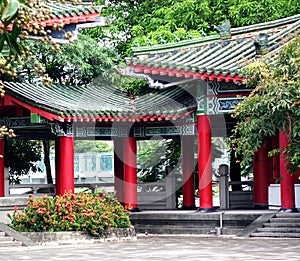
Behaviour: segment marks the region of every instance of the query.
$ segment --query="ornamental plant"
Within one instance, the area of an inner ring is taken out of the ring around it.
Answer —
[[[113,195],[107,193],[91,192],[87,192],[75,193],[68,192],[61,196],[50,197],[46,195],[35,199],[33,195],[29,195],[29,199],[24,210],[20,212],[17,206],[15,206],[13,215],[7,214],[11,221],[10,226],[17,231],[22,232],[50,232],[73,231],[85,231],[94,236],[99,236],[103,230],[109,227],[118,228],[123,228],[130,227],[131,225],[128,212]]]

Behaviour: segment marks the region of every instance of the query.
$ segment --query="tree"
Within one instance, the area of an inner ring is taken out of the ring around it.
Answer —
[[[20,181],[20,176],[29,174],[30,170],[31,171],[35,172],[39,170],[38,166],[36,162],[41,160],[41,152],[42,148],[40,142],[25,140],[18,140],[14,138],[5,139],[6,143],[5,150],[5,167],[10,167],[10,183],[18,184]]]
[[[28,38],[29,34],[38,35],[43,36],[44,41],[53,44],[53,48],[59,51],[59,46],[53,42],[52,38],[48,36],[52,30],[47,30],[45,21],[50,18],[51,10],[38,1],[32,0],[2,0],[0,3],[0,58],[0,74],[7,74],[11,76],[16,76],[16,71],[12,65],[19,64],[23,61],[30,62],[28,58],[31,54],[29,48],[25,48],[22,41]],[[63,29],[63,24],[56,24],[53,26],[57,29]],[[42,74],[44,73],[42,67],[35,68]],[[71,34],[66,34],[65,36],[66,40],[71,38]]]
[[[95,152],[99,153],[104,152],[111,152],[113,151],[113,147],[107,142],[91,140],[76,140],[74,145],[75,153],[80,153]]]
[[[94,79],[100,75],[106,77],[105,73],[119,62],[119,58],[114,49],[106,47],[101,47],[95,40],[88,36],[80,36],[79,39],[72,43],[68,44],[64,44],[60,46],[60,52],[58,52],[54,49],[50,45],[35,41],[29,41],[24,44],[29,47],[34,56],[35,61],[42,65],[45,70],[45,72],[54,84],[60,85],[79,86],[83,86],[89,84]],[[36,79],[37,75],[35,74],[35,70],[32,64],[24,64],[19,70],[19,81],[32,81]]]
[[[269,56],[265,59],[249,66],[245,71],[248,77],[248,85],[255,90],[237,106],[234,111],[234,117],[238,120],[238,124],[234,128],[233,134],[230,138],[230,143],[233,148],[238,154],[242,155],[242,160],[241,164],[244,168],[251,164],[254,154],[264,143],[267,138],[275,135],[280,131],[284,130],[288,137],[290,145],[284,150],[288,153],[289,167],[291,172],[295,172],[300,167],[300,74],[300,37],[290,43],[276,57]],[[271,154],[280,153],[279,147],[269,153]]]
[[[131,56],[131,47],[152,45],[189,39],[217,33],[212,26],[221,24],[224,19],[228,19],[233,27],[248,25],[269,21],[300,13],[300,3],[296,0],[208,0],[159,0],[151,1],[147,0],[143,1],[133,0],[97,0],[96,4],[106,4],[106,8],[102,12],[109,22],[109,27],[93,29],[93,35],[99,39],[106,39],[117,48],[118,52],[124,56]]]

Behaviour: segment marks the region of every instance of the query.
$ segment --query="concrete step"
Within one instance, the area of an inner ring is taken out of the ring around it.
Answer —
[[[22,245],[22,242],[21,242],[14,240],[14,238],[10,236],[6,236],[5,233],[6,232],[1,232],[0,237],[0,247],[18,247]]]
[[[300,219],[298,218],[288,217],[284,218],[280,217],[273,217],[275,218],[271,218],[270,220],[271,224],[272,222],[277,223],[293,223],[300,224]]]
[[[165,226],[135,226],[136,233],[156,234],[206,234],[215,233],[215,230],[211,228],[203,227],[193,228],[195,227],[190,227],[172,226],[173,225],[168,226],[164,225]]]
[[[12,241],[13,239],[13,237],[5,236],[0,236],[0,242],[7,241]]]
[[[277,222],[273,222],[271,223],[264,223],[264,226],[267,227],[279,227],[286,228],[290,227],[295,228],[300,228],[300,224],[298,223],[291,223]]]
[[[280,233],[264,232],[257,232],[251,233],[250,237],[274,237],[272,238],[276,237],[279,238],[277,237],[284,238],[300,238],[300,233]]]
[[[258,232],[272,232],[279,233],[277,232],[282,233],[300,233],[300,228],[288,227],[262,227],[264,228],[259,228],[255,231]]]
[[[300,220],[300,213],[278,213],[277,212],[276,217],[281,218],[299,218]]]
[[[0,248],[3,247],[20,247],[22,246],[22,242],[17,241],[13,241],[9,240],[10,241],[6,241],[0,242]]]

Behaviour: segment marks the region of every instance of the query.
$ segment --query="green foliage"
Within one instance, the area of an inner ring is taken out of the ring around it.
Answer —
[[[69,192],[61,196],[50,197],[46,196],[39,198],[34,198],[31,194],[23,211],[19,212],[17,207],[15,207],[13,215],[8,215],[11,221],[11,227],[17,231],[24,232],[41,232],[80,231],[85,231],[94,236],[99,236],[104,229],[109,227],[120,228],[130,227],[129,214],[113,195],[98,192],[92,193],[82,193],[73,194]]]
[[[96,152],[100,153],[101,152],[112,152],[113,150],[113,148],[109,143],[101,141],[89,140],[75,140],[74,145],[74,147],[75,153],[79,153]]]
[[[119,53],[125,56],[131,56],[131,47],[136,46],[146,46],[179,41],[216,33],[211,25],[220,25],[225,18],[231,22],[232,27],[236,27],[270,21],[300,13],[300,3],[296,0],[207,0],[200,1],[196,0],[158,0],[154,1],[110,0],[111,1],[97,0],[97,4],[106,4],[106,7],[101,14],[106,17],[109,22],[109,26],[107,27],[92,29],[89,33],[100,40],[104,38],[110,40],[112,44],[116,47]]]
[[[61,53],[54,50],[51,45],[35,41],[28,41],[27,44],[30,48],[31,52],[35,54],[34,58],[36,64],[41,63],[45,68],[45,72],[53,81],[53,83],[64,85],[76,86],[85,85],[89,83],[95,78],[101,75],[106,78],[105,73],[118,63],[118,55],[112,48],[100,47],[98,43],[93,39],[87,36],[82,36],[76,41],[70,44],[60,45]],[[24,64],[21,70],[24,73],[20,74],[26,79],[32,80],[36,75],[33,67],[29,64]],[[21,78],[20,80],[25,80]]]
[[[19,44],[17,39],[20,33],[21,33],[21,29],[20,25],[15,24],[11,32],[6,31],[6,27],[14,21],[18,15],[18,11],[20,3],[22,1],[25,5],[24,1],[14,0],[2,0],[0,3],[0,21],[4,24],[1,26],[1,30],[0,35],[1,35],[0,42],[0,59],[1,57],[1,53],[5,45],[8,47],[9,53],[11,55],[20,55],[22,48],[23,47]]]
[[[30,170],[31,171],[35,172],[39,170],[38,167],[37,162],[41,160],[41,156],[42,150],[41,143],[38,141],[24,140],[19,140],[14,138],[10,138],[5,140],[5,150],[4,155],[5,155],[4,159],[5,167],[9,167],[10,181],[11,184],[18,184],[20,181],[20,176],[29,174]]]
[[[267,138],[275,135],[280,131],[284,130],[288,137],[290,145],[286,149],[290,163],[290,170],[293,172],[300,167],[300,159],[299,155],[300,147],[300,59],[300,37],[296,40],[286,46],[279,54],[278,58],[273,59],[271,56],[264,60],[251,65],[245,71],[249,79],[248,85],[255,88],[253,92],[246,98],[235,108],[234,115],[238,122],[230,139],[231,144],[238,154],[242,155],[242,160],[241,164],[244,168],[251,163],[255,151],[262,146]]]
[[[180,151],[181,148],[180,139],[170,139],[166,140],[159,140],[143,141],[138,151],[138,161],[137,163],[139,167],[138,170],[140,172],[139,181],[142,182],[149,182],[158,181],[162,179],[166,176],[167,172],[167,167],[177,168],[174,170],[179,174],[181,164],[178,164],[181,155]]]

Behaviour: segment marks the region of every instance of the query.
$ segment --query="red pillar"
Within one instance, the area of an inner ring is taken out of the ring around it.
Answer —
[[[0,138],[0,197],[4,197],[5,195],[5,185],[4,168],[4,139],[2,138]]]
[[[279,156],[280,155],[276,154],[271,158],[272,160],[272,177],[270,178],[270,182],[274,183],[275,182],[280,178],[279,168]],[[278,134],[272,137],[272,149],[278,149],[279,147],[279,138]]]
[[[60,179],[58,183],[60,187],[58,188],[57,193],[63,194],[70,191],[74,194],[74,138],[69,136],[64,136],[59,138],[59,171],[60,175],[59,176]]]
[[[124,204],[124,140],[120,138],[121,139],[116,139],[114,142],[114,186],[116,194],[117,200],[123,204]]]
[[[183,182],[182,186],[183,200],[183,204],[182,209],[195,209],[195,201],[194,168],[194,137],[186,136],[182,138],[182,156],[183,160],[182,164],[183,172]]]
[[[281,179],[280,183],[281,201],[281,211],[285,211],[289,212],[292,211],[296,211],[295,206],[295,197],[294,182],[293,177],[289,172],[287,168],[288,161],[284,158],[288,155],[282,151],[282,150],[288,146],[288,139],[284,131],[279,132],[279,146],[281,151],[280,156],[280,175]]]
[[[131,137],[127,137],[129,138],[125,138],[124,147],[124,183],[125,181],[124,188],[125,188],[124,195],[125,206],[131,209],[132,213],[133,212],[139,211],[137,201],[137,183],[136,162],[136,153],[137,151],[136,142],[135,138]]]
[[[55,177],[56,191],[56,195],[62,195],[61,186],[61,169],[60,162],[61,158],[60,157],[60,138],[59,138],[55,140]]]
[[[214,211],[212,204],[212,173],[211,150],[211,134],[210,121],[208,115],[197,115],[198,139],[198,159],[199,181],[199,190],[200,204],[199,211],[204,212],[210,212]]]
[[[266,144],[262,147],[255,153],[253,162],[254,164],[253,168],[254,176],[254,209],[268,209],[268,193],[269,179],[270,181],[269,174],[270,173],[269,168],[270,164],[268,156],[268,148]]]

